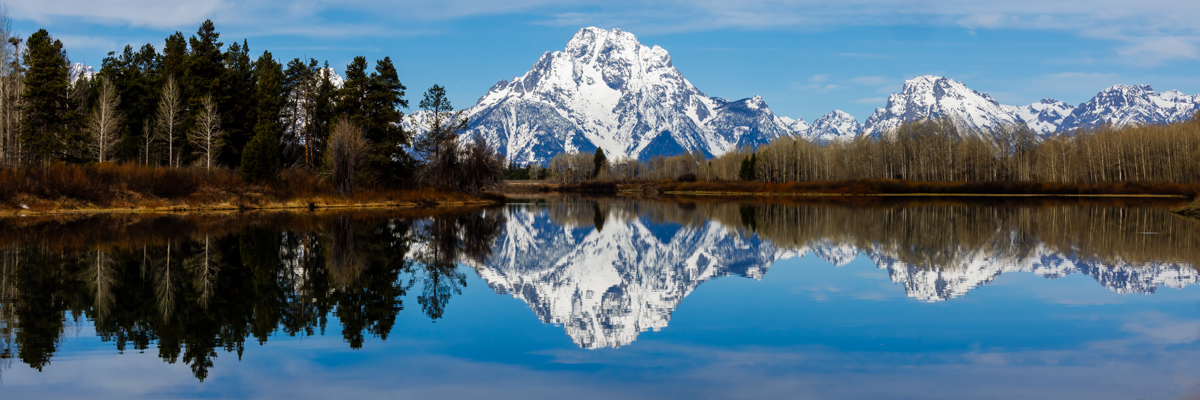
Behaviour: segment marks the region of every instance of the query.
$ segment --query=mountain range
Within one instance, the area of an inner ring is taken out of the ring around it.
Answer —
[[[567,222],[546,207],[511,205],[507,210],[507,220],[488,260],[473,267],[494,291],[525,301],[542,322],[561,325],[577,345],[584,348],[620,347],[633,342],[642,331],[665,329],[674,310],[703,283],[716,277],[737,276],[760,280],[776,261],[811,254],[839,268],[862,256],[886,272],[894,283],[902,287],[908,297],[931,303],[957,298],[1008,273],[1032,273],[1051,280],[1077,273],[1092,277],[1099,284],[1117,293],[1153,293],[1160,287],[1180,288],[1200,283],[1200,271],[1183,262],[1129,262],[1113,256],[1110,262],[1057,251],[1041,243],[1025,243],[1026,237],[1015,232],[996,231],[998,247],[971,248],[959,243],[946,244],[954,255],[932,265],[916,265],[902,261],[902,254],[913,252],[907,247],[876,243],[865,249],[833,237],[796,245],[782,246],[711,219],[691,226],[659,221],[652,214],[640,215],[633,208],[607,212],[599,226]],[[586,204],[579,211],[592,210]]]
[[[860,123],[858,119],[837,109],[811,122],[775,114],[760,96],[731,100],[706,95],[676,70],[666,49],[643,45],[629,32],[588,27],[577,32],[561,51],[545,52],[525,75],[497,82],[466,113],[470,122],[466,137],[480,136],[512,162],[544,164],[561,152],[591,152],[602,148],[610,159],[626,157],[636,159],[696,152],[712,157],[744,147],[754,147],[784,136],[800,137],[819,143],[850,140],[862,136],[878,138],[906,121],[945,116],[952,117],[963,131],[982,135],[999,127],[1027,127],[1042,137],[1100,125],[1162,124],[1187,120],[1200,111],[1200,95],[1188,95],[1178,91],[1156,92],[1148,85],[1115,85],[1102,91],[1088,101],[1075,106],[1050,98],[1025,106],[1002,105],[987,94],[970,89],[964,83],[940,76],[920,76],[905,81],[900,91],[889,96],[886,103]],[[95,70],[81,63],[70,67],[70,81],[95,75]],[[339,87],[343,78],[333,72],[331,78]],[[416,129],[418,125],[406,120],[406,127]]]
[[[964,130],[981,134],[1002,126],[1026,126],[1041,136],[1099,125],[1159,124],[1186,120],[1200,110],[1200,95],[1186,95],[1177,91],[1157,93],[1148,85],[1133,86],[1115,85],[1076,107],[1050,98],[1025,106],[1002,105],[986,94],[971,89],[961,82],[938,76],[922,76],[911,79],[861,124],[852,116],[837,109],[811,123],[775,114],[760,96],[733,101],[706,95],[680,74],[665,49],[643,45],[631,33],[616,29],[585,28],[577,32],[562,51],[546,52],[525,75],[498,82],[468,110],[471,134],[479,134],[508,158],[519,163],[544,163],[560,152],[591,152],[600,147],[611,157],[644,158],[695,151],[711,156],[769,141],[780,136],[797,136],[824,143],[866,136],[877,138],[905,121],[950,115]]]

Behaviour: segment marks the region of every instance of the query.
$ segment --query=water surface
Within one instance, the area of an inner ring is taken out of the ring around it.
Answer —
[[[449,397],[960,398],[1200,398],[1200,270],[1200,225],[1172,215],[1158,202],[1070,201],[1027,203],[929,200],[874,202],[867,204],[692,202],[655,202],[614,199],[560,198],[527,201],[498,208],[400,213],[172,215],[7,220],[0,225],[0,390],[2,398],[240,398]]]

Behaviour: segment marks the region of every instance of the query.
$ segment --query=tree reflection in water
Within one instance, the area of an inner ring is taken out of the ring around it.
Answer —
[[[448,301],[465,283],[465,276],[456,270],[456,262],[484,262],[504,222],[503,213],[474,211],[422,219],[367,215],[234,217],[208,223],[201,217],[158,217],[145,220],[96,217],[54,226],[72,233],[56,237],[40,226],[18,226],[0,236],[0,299],[0,372],[16,358],[38,371],[50,363],[68,326],[90,320],[103,341],[112,343],[120,353],[132,349],[142,353],[154,345],[163,362],[188,364],[198,380],[205,380],[219,349],[241,356],[250,336],[261,344],[278,331],[291,336],[323,335],[332,313],[340,323],[343,338],[353,349],[361,348],[368,335],[386,340],[403,308],[403,299],[418,280],[424,287],[418,298],[422,311],[432,319],[440,318]]]
[[[263,344],[274,334],[301,336],[324,335],[332,315],[351,349],[362,348],[369,336],[387,340],[407,299],[415,298],[421,314],[435,322],[444,317],[451,298],[462,293],[468,278],[457,265],[467,263],[495,290],[526,300],[543,322],[561,324],[581,348],[618,347],[632,342],[644,330],[665,327],[673,310],[705,280],[732,275],[760,277],[781,257],[813,253],[839,266],[864,254],[913,297],[928,301],[949,300],[1008,271],[1029,271],[1052,278],[1079,271],[1117,292],[1151,292],[1161,285],[1184,286],[1200,282],[1200,234],[1196,222],[1167,215],[1162,204],[1060,201],[1036,204],[930,200],[849,206],[841,203],[749,204],[722,201],[673,203],[609,199],[566,200],[436,215],[357,214],[315,214],[111,216],[63,220],[18,219],[0,222],[0,372],[17,360],[39,371],[53,360],[64,332],[86,321],[119,352],[156,350],[163,362],[187,364],[198,379],[205,380],[220,350],[241,356],[250,337]]]

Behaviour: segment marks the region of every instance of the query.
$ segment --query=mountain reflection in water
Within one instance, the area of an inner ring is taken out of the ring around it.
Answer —
[[[560,324],[578,347],[617,348],[634,342],[642,331],[665,329],[674,310],[705,280],[732,275],[761,279],[776,261],[812,254],[840,267],[864,255],[913,298],[929,302],[955,299],[1007,272],[1029,272],[1053,279],[1078,272],[1119,293],[1152,293],[1161,286],[1180,287],[1199,282],[1200,238],[1196,222],[1168,215],[1159,204],[1064,202],[1024,206],[999,203],[904,203],[867,206],[648,202],[619,199],[561,199],[434,215],[379,213],[194,216],[102,216],[68,220],[10,219],[0,231],[0,366],[0,372],[15,360],[39,370],[51,362],[66,331],[85,321],[118,352],[154,350],[165,363],[186,363],[199,380],[204,380],[220,350],[242,357],[247,339],[263,344],[274,335],[303,336],[324,335],[332,316],[349,348],[361,348],[369,335],[387,340],[400,313],[418,312],[435,321],[452,311],[451,301],[466,286],[470,266],[492,290],[525,301],[543,323]]]
[[[882,269],[912,297],[924,301],[942,301],[961,296],[1007,272],[1030,272],[1052,279],[1075,273],[1085,274],[1118,293],[1152,293],[1160,286],[1178,288],[1200,282],[1200,271],[1193,267],[1200,258],[1200,234],[1196,222],[1169,215],[1162,208],[1101,204],[1053,204],[1021,207],[978,204],[853,207],[830,205],[755,205],[720,203],[662,203],[599,199],[596,203],[509,206],[506,226],[499,238],[493,258],[476,270],[496,291],[510,293],[530,304],[543,322],[561,324],[578,345],[585,348],[619,347],[633,342],[640,332],[667,327],[671,312],[702,283],[712,278],[733,275],[760,279],[776,261],[812,253],[834,265],[843,267],[861,253]]]

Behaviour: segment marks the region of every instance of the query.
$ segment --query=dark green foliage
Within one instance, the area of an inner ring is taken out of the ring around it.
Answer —
[[[24,79],[24,92],[20,94],[24,104],[20,140],[25,151],[26,164],[46,163],[65,159],[70,150],[70,127],[75,111],[70,103],[68,79],[68,61],[61,41],[52,38],[46,30],[42,29],[31,35],[26,42],[26,51],[23,62],[26,69]]]
[[[219,109],[223,119],[221,126],[225,133],[223,150],[219,157],[219,164],[234,167],[240,166],[242,151],[254,135],[254,129],[257,119],[254,113],[256,107],[255,100],[254,64],[249,54],[248,42],[244,41],[240,44],[233,42],[223,56],[225,72],[222,76],[221,85],[222,96],[213,95],[219,103]]]
[[[279,119],[283,104],[283,74],[281,65],[274,60],[270,52],[264,52],[255,65],[255,97],[257,101],[255,112],[257,119],[254,129],[255,134],[244,150],[241,161],[241,176],[248,181],[259,182],[275,178],[281,165],[281,154],[282,150],[279,139],[283,132]]]
[[[505,180],[527,180],[531,179],[531,170],[528,165],[522,166],[517,166],[515,162],[511,162],[505,169],[504,174]]]
[[[757,174],[756,169],[757,159],[756,154],[751,154],[751,155],[743,159],[739,171],[739,179],[746,181],[752,181],[757,179]]]
[[[160,69],[158,73],[161,79],[165,80],[166,76],[173,76],[177,79],[181,79],[185,73],[189,55],[187,45],[187,41],[181,32],[178,31],[166,38],[160,63]]]
[[[607,166],[607,161],[606,156],[602,149],[597,148],[594,154],[593,160],[594,168],[592,174],[593,179],[598,178],[601,170]]]
[[[297,58],[289,62],[284,72],[285,89],[289,101],[284,111],[285,131],[284,146],[285,164],[309,168],[315,168],[320,164],[331,133],[331,125],[335,115],[332,109],[335,92],[335,88],[326,73],[327,63],[323,66],[315,59],[310,59],[306,62]]]
[[[144,130],[152,121],[158,99],[158,90],[157,75],[159,58],[153,45],[147,44],[135,53],[133,47],[127,45],[119,55],[111,51],[103,62],[99,75],[111,81],[122,98],[122,108],[126,117],[121,132],[121,138],[115,155],[117,159],[134,160],[140,163],[146,160],[143,147],[145,135],[153,134]]]
[[[375,71],[368,76],[366,72],[367,64],[365,57],[356,57],[347,68],[345,83],[338,97],[337,108],[339,114],[347,117],[363,128],[372,147],[367,159],[366,180],[376,183],[395,183],[403,181],[412,175],[411,167],[412,161],[403,148],[411,144],[409,136],[399,126],[403,118],[400,108],[405,108],[409,105],[404,98],[405,88],[400,82],[394,66],[388,57],[377,61]]]

